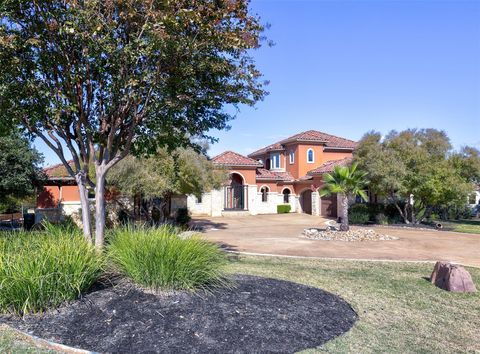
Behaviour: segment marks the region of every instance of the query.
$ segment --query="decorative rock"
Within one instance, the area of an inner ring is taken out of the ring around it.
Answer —
[[[321,229],[315,228],[304,229],[302,235],[307,238],[319,240],[334,241],[344,241],[348,242],[363,241],[375,241],[394,240],[399,239],[388,235],[380,234],[371,229],[351,229],[348,231],[340,231],[333,226],[329,226],[325,229]]]
[[[447,262],[440,261],[436,263],[430,279],[433,284],[438,287],[445,290],[453,292],[476,292],[476,288],[474,284],[470,274],[464,267]]]

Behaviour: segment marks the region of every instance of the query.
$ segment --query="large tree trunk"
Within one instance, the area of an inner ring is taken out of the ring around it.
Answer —
[[[75,176],[76,180],[79,190],[80,199],[82,212],[82,221],[83,233],[85,238],[88,242],[92,244],[91,225],[91,220],[90,207],[88,197],[88,191],[86,187],[86,177],[84,172],[82,171]]]
[[[348,204],[348,196],[345,194],[341,194],[341,203],[342,207],[341,216],[341,227],[340,227],[342,231],[348,231],[349,229],[348,210],[349,205]]]
[[[105,221],[106,214],[105,205],[105,188],[106,172],[104,166],[96,166],[96,182],[95,205],[95,245],[97,249],[102,249],[104,245]]]

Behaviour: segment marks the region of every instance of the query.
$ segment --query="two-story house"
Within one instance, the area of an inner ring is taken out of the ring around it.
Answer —
[[[186,205],[193,215],[201,215],[218,216],[236,213],[253,214],[276,213],[278,204],[290,204],[292,212],[305,213],[330,217],[337,217],[338,211],[337,195],[320,198],[318,191],[322,184],[323,174],[332,171],[335,165],[348,165],[351,161],[353,151],[357,145],[354,141],[313,130],[309,130],[295,135],[260,149],[246,156],[231,151],[227,151],[211,159],[217,165],[228,170],[230,179],[222,189],[204,193],[200,199],[188,195]]]

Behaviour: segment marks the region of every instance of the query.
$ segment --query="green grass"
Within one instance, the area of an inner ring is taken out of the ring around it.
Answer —
[[[451,353],[480,351],[480,292],[472,294],[462,294],[450,293],[432,286],[424,277],[429,277],[434,264],[373,262],[334,261],[256,257],[242,257],[239,261],[230,263],[229,271],[288,280],[321,288],[339,295],[351,304],[359,316],[359,320],[349,332],[329,342],[321,348],[306,352],[343,353]],[[480,269],[469,268],[477,287],[480,288]]]
[[[0,236],[0,309],[4,312],[14,312],[18,314],[41,311],[47,308],[55,307],[66,301],[76,299],[94,283],[102,272],[103,264],[103,257],[98,256],[94,248],[86,243],[79,232],[72,228],[65,228],[48,226],[45,231],[37,232],[26,232],[4,233]]]
[[[359,316],[359,320],[349,332],[327,343],[321,348],[305,351],[309,353],[446,353],[480,352],[480,293],[470,294],[460,294],[450,293],[434,287],[424,277],[429,277],[433,264],[408,263],[334,261],[256,257],[241,257],[228,265],[227,272],[243,273],[288,280],[321,288],[341,296],[352,305]],[[0,352],[17,353],[32,353],[31,345],[20,338],[14,337],[10,331],[0,327]],[[468,268],[478,288],[480,282],[480,269]]]
[[[109,254],[118,271],[131,279],[138,284],[155,290],[164,289],[173,290],[182,289],[189,290],[202,289],[207,290],[212,287],[226,284],[223,269],[227,261],[227,255],[215,244],[196,237],[182,239],[178,237],[179,230],[169,226],[164,226],[159,228],[127,228],[116,230],[112,235],[108,248]]]
[[[455,221],[441,222],[446,230],[458,232],[469,233],[480,234],[480,219],[470,219],[468,220],[461,220]]]

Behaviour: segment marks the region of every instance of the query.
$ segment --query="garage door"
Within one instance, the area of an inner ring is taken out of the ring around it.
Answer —
[[[326,197],[322,197],[321,200],[321,215],[327,217],[337,217],[337,196],[338,195],[334,194],[333,195]]]

